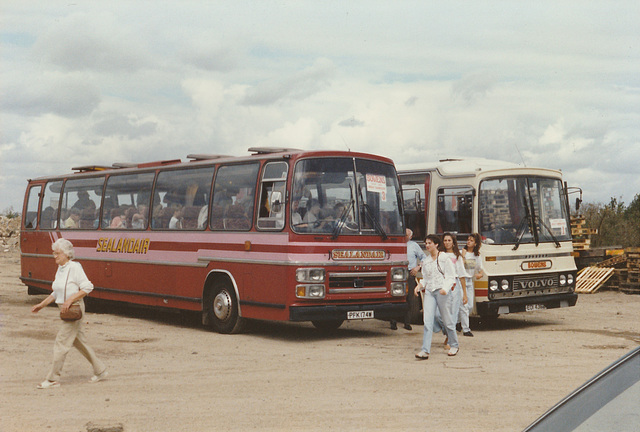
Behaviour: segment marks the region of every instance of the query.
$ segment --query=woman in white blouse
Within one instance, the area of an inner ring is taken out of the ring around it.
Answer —
[[[40,303],[32,307],[32,312],[36,313],[54,301],[64,313],[74,303],[79,303],[83,316],[85,309],[83,298],[93,290],[93,285],[86,276],[81,264],[72,260],[75,256],[73,246],[70,241],[60,238],[52,245],[53,255],[58,268],[52,287],[52,293]],[[54,346],[53,364],[45,380],[36,387],[40,389],[59,387],[59,379],[66,356],[70,349],[74,347],[92,364],[94,375],[89,382],[99,382],[107,377],[106,367],[102,361],[98,359],[92,348],[87,344],[85,335],[82,326],[82,319],[74,321],[61,321],[61,326],[57,334]]]
[[[462,305],[460,309],[458,318],[460,322],[464,336],[473,337],[469,324],[469,313],[473,310],[475,293],[474,286],[474,281],[483,277],[484,273],[482,262],[482,256],[480,252],[481,242],[481,236],[477,233],[469,234],[465,247],[461,251],[463,257],[465,269],[468,275],[466,279],[466,291],[468,300],[466,304]]]
[[[422,350],[414,355],[418,360],[425,360],[429,358],[436,311],[436,307],[441,315],[450,346],[448,356],[455,356],[458,352],[459,348],[454,319],[451,315],[448,303],[448,299],[456,282],[456,272],[452,261],[447,255],[439,250],[442,241],[438,236],[430,234],[426,237],[425,242],[427,256],[422,263],[422,272],[423,278],[415,289],[416,295],[424,291],[423,306],[423,315],[424,325]]]

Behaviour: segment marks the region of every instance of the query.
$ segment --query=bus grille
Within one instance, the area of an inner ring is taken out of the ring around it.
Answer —
[[[336,294],[361,293],[379,293],[387,291],[386,283],[387,279],[387,272],[363,272],[359,273],[356,272],[352,273],[329,273],[329,294]]]
[[[528,290],[535,290],[551,288],[556,288],[559,286],[558,273],[552,273],[539,276],[524,276],[514,277],[513,286],[513,291]]]

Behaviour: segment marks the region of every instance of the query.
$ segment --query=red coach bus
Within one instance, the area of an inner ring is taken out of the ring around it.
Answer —
[[[62,236],[74,244],[77,258],[96,287],[91,297],[122,302],[202,312],[202,323],[221,333],[239,332],[245,319],[310,321],[319,329],[335,329],[348,319],[387,319],[404,314],[407,281],[406,248],[399,182],[392,160],[379,156],[349,152],[262,148],[251,148],[249,156],[188,155],[189,163],[176,160],[137,164],[115,164],[109,167],[91,166],[74,168],[75,173],[29,180],[25,197],[21,235],[21,279],[30,294],[49,293],[56,266],[51,254],[51,243]]]

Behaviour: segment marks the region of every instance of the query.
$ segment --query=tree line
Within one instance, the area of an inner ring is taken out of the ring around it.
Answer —
[[[640,247],[640,194],[636,194],[633,200],[627,205],[620,199],[612,197],[608,204],[596,203],[583,203],[578,212],[573,216],[584,216],[586,227],[598,229],[598,234],[591,237],[591,247],[602,247],[619,246],[624,248],[631,247]]]

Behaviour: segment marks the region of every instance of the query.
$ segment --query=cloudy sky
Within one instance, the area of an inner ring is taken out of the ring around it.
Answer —
[[[583,188],[585,202],[608,202],[611,196],[629,203],[640,190],[640,3],[636,1],[442,1],[166,1],[0,0],[0,209],[20,210],[28,178],[70,172],[72,166],[182,158],[191,153],[246,154],[249,146],[283,146],[310,149],[347,149],[377,153],[393,158],[398,166],[448,157],[484,157],[563,170],[570,185]]]

